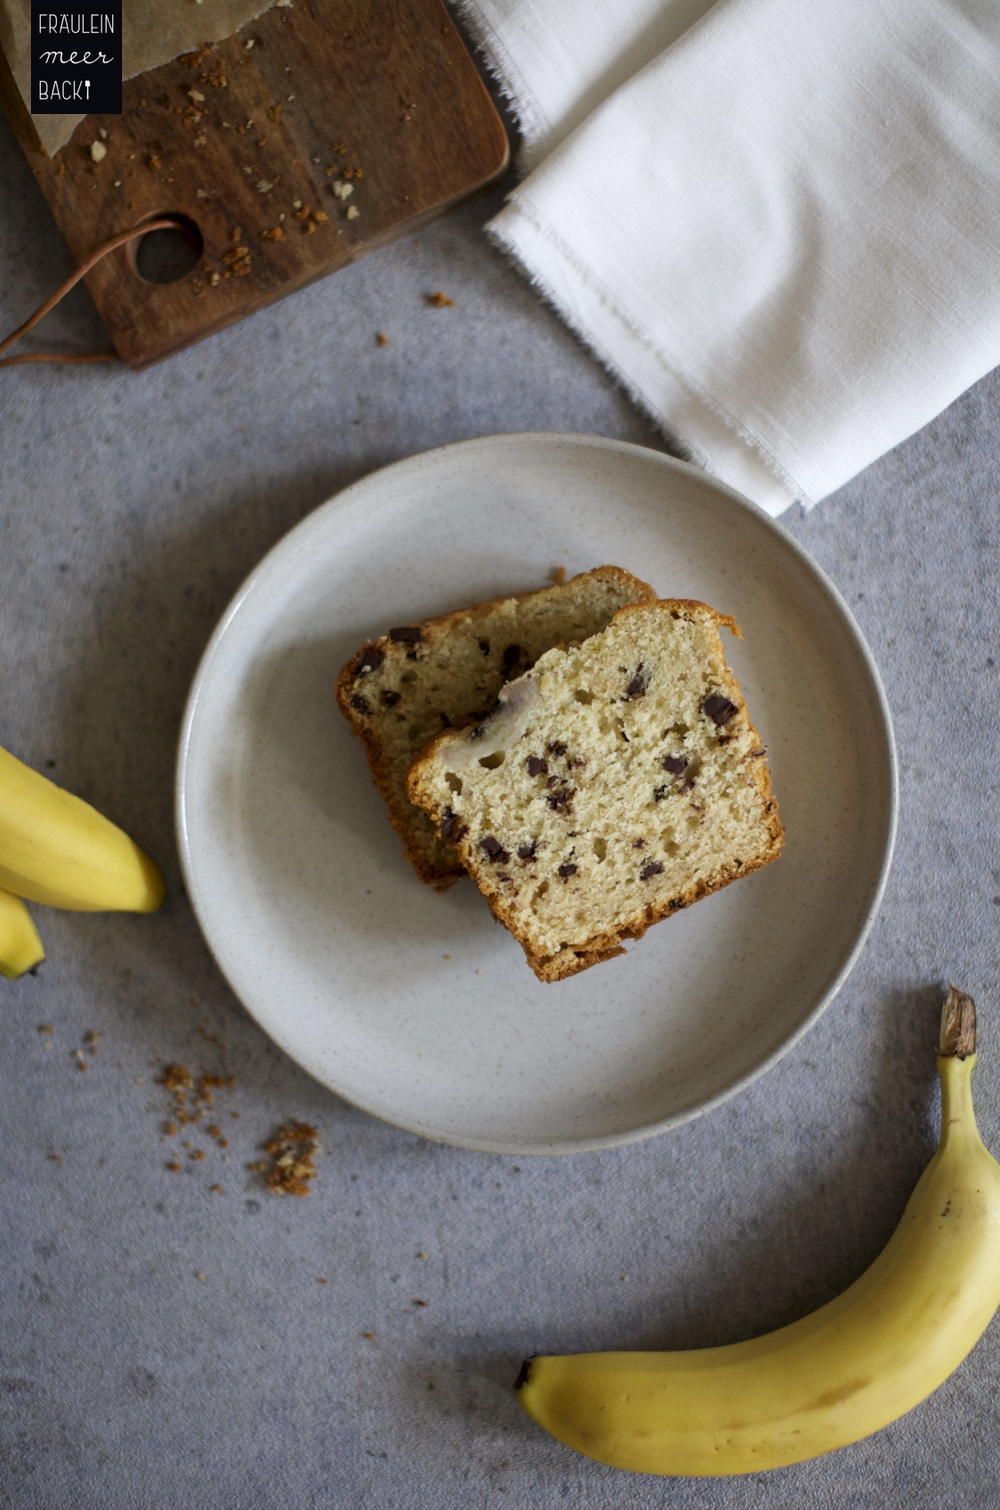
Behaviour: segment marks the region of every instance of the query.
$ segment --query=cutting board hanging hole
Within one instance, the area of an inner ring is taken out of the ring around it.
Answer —
[[[148,218],[160,222],[166,221],[170,224],[151,231],[129,245],[129,258],[133,271],[146,283],[160,285],[177,283],[194,272],[201,260],[204,249],[204,239],[198,226],[191,218],[178,212],[165,211]]]

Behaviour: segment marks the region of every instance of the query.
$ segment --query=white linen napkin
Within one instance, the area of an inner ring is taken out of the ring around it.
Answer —
[[[710,7],[714,0],[579,0],[456,0],[457,8],[492,66],[518,115],[522,136],[519,157],[522,168],[530,168],[542,159],[603,100],[673,42]]]
[[[641,404],[707,468],[776,515],[797,499],[808,505],[825,496],[922,426],[1000,361],[1000,8],[991,0],[837,0],[836,6],[803,5],[800,0],[722,0],[672,40],[698,7],[695,0],[621,0],[620,7],[573,0],[466,0],[464,11],[526,125],[535,167],[488,229]],[[651,61],[629,74],[643,50]]]

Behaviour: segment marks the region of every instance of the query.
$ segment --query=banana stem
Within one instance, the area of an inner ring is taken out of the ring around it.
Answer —
[[[971,1093],[971,1079],[976,1060],[976,1014],[972,997],[950,985],[942,1010],[937,1062],[941,1091],[941,1128],[939,1153],[955,1140],[967,1145],[980,1142]]]
[[[968,994],[949,984],[949,990],[942,1008],[938,1053],[939,1057],[955,1057],[963,1059],[976,1052],[976,1017],[974,1001]]]

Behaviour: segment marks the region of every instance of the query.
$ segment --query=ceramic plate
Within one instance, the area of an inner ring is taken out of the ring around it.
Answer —
[[[603,1148],[652,1135],[701,1113],[758,1076],[812,1024],[844,980],[873,920],[888,868],[895,822],[896,778],[891,725],[877,670],[846,605],[820,570],[771,518],[702,472],[651,450],[599,438],[518,433],[445,446],[376,472],[315,511],[272,550],[237,594],[208,646],[189,699],[180,747],[177,796],[179,842],[189,893],[208,943],[238,996],[268,1034],[318,1080],[357,1106],[426,1137],[472,1148],[522,1154]],[[610,562],[648,579],[662,596],[701,599],[737,619],[745,638],[726,647],[766,746],[787,841],[781,860],[651,929],[628,953],[564,982],[543,986],[467,880],[441,895],[422,885],[402,856],[357,742],[336,707],[332,690],[338,670],[365,639],[463,604],[545,584],[556,565],[574,573]]]

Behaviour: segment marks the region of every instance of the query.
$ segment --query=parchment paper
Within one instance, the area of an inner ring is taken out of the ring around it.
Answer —
[[[214,42],[229,36],[271,7],[275,0],[123,0],[123,77],[127,79],[157,67],[208,42]],[[30,105],[30,0],[0,0],[0,43],[26,105]],[[42,146],[51,156],[70,139],[83,114],[45,114],[31,117]]]

